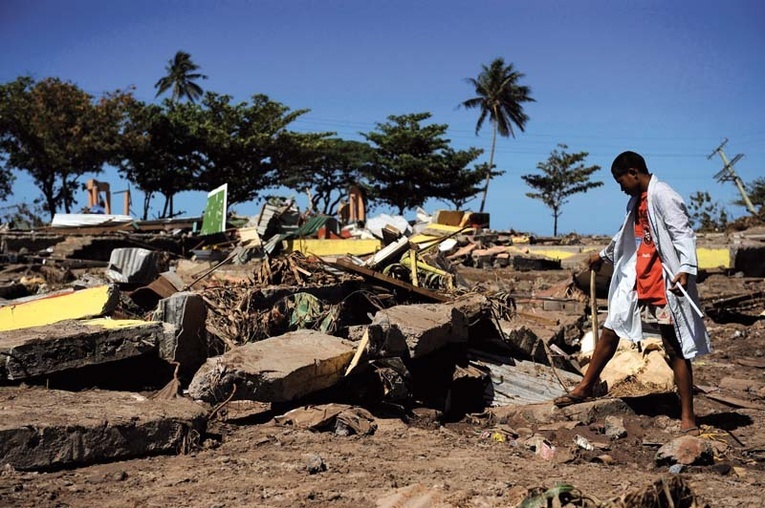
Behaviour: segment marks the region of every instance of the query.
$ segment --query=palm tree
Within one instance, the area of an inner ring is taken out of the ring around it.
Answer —
[[[163,77],[154,85],[157,90],[156,98],[172,87],[172,100],[176,102],[185,97],[193,103],[202,96],[203,92],[202,88],[194,82],[194,80],[203,79],[207,79],[207,76],[199,73],[193,73],[200,67],[191,61],[191,55],[183,51],[178,51],[173,59],[169,61],[166,67],[167,75]]]
[[[494,167],[493,161],[497,134],[504,137],[515,136],[513,129],[514,124],[522,133],[529,118],[524,112],[522,103],[535,101],[530,95],[532,89],[517,82],[526,75],[515,70],[512,63],[505,65],[504,58],[497,58],[488,67],[482,64],[482,70],[477,78],[466,78],[467,82],[474,86],[476,96],[461,103],[464,108],[480,108],[480,113],[476,126],[477,135],[487,117],[491,120],[493,131],[489,162],[489,169],[483,191],[483,195],[479,211],[483,212],[486,200],[491,173]]]

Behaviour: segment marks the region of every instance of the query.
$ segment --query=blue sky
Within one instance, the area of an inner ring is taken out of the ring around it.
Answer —
[[[738,197],[733,183],[718,184],[712,177],[723,167],[720,157],[706,158],[727,137],[726,155],[746,154],[734,167],[745,182],[765,175],[765,57],[765,4],[760,0],[513,1],[501,0],[320,0],[192,0],[5,0],[0,3],[0,83],[28,74],[37,79],[53,76],[73,82],[94,95],[134,85],[137,98],[154,102],[154,85],[177,50],[187,51],[210,79],[199,83],[207,90],[228,94],[241,101],[261,92],[293,109],[312,110],[292,125],[299,131],[335,131],[341,138],[356,139],[393,115],[430,111],[434,123],[449,124],[448,136],[455,148],[484,147],[487,161],[491,135],[489,125],[475,135],[476,111],[456,107],[474,93],[464,78],[477,76],[481,66],[501,56],[526,75],[522,83],[530,86],[536,102],[525,105],[530,119],[524,132],[498,140],[495,162],[506,174],[491,183],[486,207],[494,229],[514,229],[542,235],[553,234],[550,210],[524,195],[529,190],[519,175],[535,172],[559,142],[569,145],[569,152],[589,151],[587,163],[602,166],[596,177],[606,185],[571,198],[559,220],[559,233],[611,234],[619,227],[626,199],[611,178],[609,167],[616,154],[628,149],[643,153],[652,172],[675,187],[686,199],[696,191],[707,191],[736,217],[745,211],[729,203]],[[205,194],[185,193],[176,199],[176,207],[196,216],[203,210]],[[38,190],[20,173],[10,203],[31,199]],[[110,169],[98,178],[109,181],[114,191],[127,185]],[[262,204],[250,203],[236,206],[239,214],[255,215]],[[424,208],[432,212],[448,205],[429,201]],[[140,209],[141,195],[134,195],[134,210]],[[478,209],[480,196],[467,206]]]

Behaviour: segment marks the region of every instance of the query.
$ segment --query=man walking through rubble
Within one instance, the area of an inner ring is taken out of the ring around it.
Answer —
[[[614,272],[609,288],[608,315],[584,378],[569,394],[555,399],[554,404],[561,407],[585,401],[592,396],[594,386],[606,365],[615,354],[620,337],[635,341],[642,341],[642,322],[658,324],[673,373],[681,405],[680,430],[687,434],[699,434],[693,407],[693,382],[691,358],[711,352],[709,337],[701,317],[695,310],[692,299],[698,301],[695,279],[697,268],[695,237],[685,205],[678,193],[649,173],[644,158],[635,152],[627,151],[617,156],[612,165],[612,174],[622,191],[631,196],[623,226],[603,251],[590,255],[589,264],[591,269],[598,270],[604,261],[614,264]]]

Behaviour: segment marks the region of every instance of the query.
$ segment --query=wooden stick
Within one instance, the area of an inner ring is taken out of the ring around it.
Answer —
[[[596,273],[594,270],[590,270],[590,296],[591,316],[593,339],[594,343],[596,344],[598,340],[598,310],[596,294]]]

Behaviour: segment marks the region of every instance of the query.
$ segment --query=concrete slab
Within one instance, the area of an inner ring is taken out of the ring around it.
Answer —
[[[295,400],[312,393],[332,386],[341,380],[354,355],[356,345],[350,341],[311,330],[300,330],[232,349],[223,355],[208,359],[195,375],[189,387],[189,394],[192,398],[212,402],[220,402],[233,394],[233,400],[254,400],[264,402],[285,402]]]
[[[0,336],[0,381],[18,381],[51,374],[67,370],[125,359],[156,350],[159,339],[165,332],[164,326],[160,323],[137,320],[121,320],[95,319],[84,321],[65,321],[51,325],[7,331]]]
[[[207,307],[200,295],[192,292],[181,292],[159,301],[154,319],[168,323],[175,327],[176,333],[161,336],[158,344],[160,357],[169,361],[174,361],[180,364],[179,375],[188,381],[207,358],[207,349],[205,322],[207,314]]]
[[[370,334],[370,356],[400,356],[414,358],[420,358],[453,343],[468,343],[468,323],[464,313],[453,304],[417,304],[395,306],[378,312],[369,326]]]
[[[204,405],[180,398],[169,400],[153,400],[134,393],[111,391],[91,390],[80,392],[70,392],[40,388],[0,387],[0,462],[21,470],[51,470],[160,454],[177,454],[185,449],[205,431],[205,416],[209,408]]]
[[[106,315],[115,309],[119,301],[119,292],[115,285],[105,285],[62,294],[58,294],[33,300],[18,304],[11,304],[0,308],[0,331],[5,331],[46,325],[66,320],[81,319]]]

